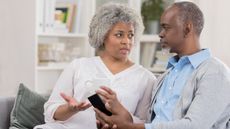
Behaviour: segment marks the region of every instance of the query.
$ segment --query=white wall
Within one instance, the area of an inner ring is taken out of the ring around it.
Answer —
[[[213,55],[219,58],[224,62],[230,67],[230,31],[229,33],[230,27],[230,9],[229,4],[230,6],[230,1],[228,0],[196,0],[198,4],[203,12],[205,17],[205,25],[201,38],[201,43],[203,47],[207,47],[211,49]]]
[[[34,53],[35,49],[34,45],[35,45],[35,0],[1,0],[0,3],[0,96],[8,96],[15,95],[18,87],[19,83],[22,82],[29,86],[32,90],[34,87],[34,73],[35,57]]]

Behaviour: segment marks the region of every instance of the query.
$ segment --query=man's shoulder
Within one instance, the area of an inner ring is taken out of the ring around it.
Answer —
[[[203,62],[200,67],[205,67],[209,69],[217,68],[215,69],[217,70],[229,70],[228,66],[219,59],[215,57],[210,57],[210,58]]]
[[[210,74],[208,75],[212,74],[214,75],[223,74],[227,74],[229,77],[230,73],[230,70],[228,66],[220,60],[218,58],[214,57],[211,57],[202,63],[200,65],[197,69],[196,72],[199,74]]]

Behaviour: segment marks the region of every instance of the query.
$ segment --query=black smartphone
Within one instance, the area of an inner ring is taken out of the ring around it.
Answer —
[[[94,107],[98,109],[102,112],[109,116],[113,115],[112,114],[111,112],[106,109],[105,105],[101,99],[98,94],[95,94],[89,97],[88,98],[88,99],[93,106]]]

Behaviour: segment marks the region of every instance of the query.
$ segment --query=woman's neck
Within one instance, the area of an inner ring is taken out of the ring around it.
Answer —
[[[134,63],[127,58],[125,59],[120,59],[110,56],[108,56],[101,54],[100,57],[103,62],[112,73],[115,74],[120,72],[128,68],[134,64]]]

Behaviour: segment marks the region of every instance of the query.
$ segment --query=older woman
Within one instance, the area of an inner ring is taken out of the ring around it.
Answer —
[[[132,9],[124,5],[118,4],[112,4],[110,3],[103,6],[98,10],[91,21],[89,35],[89,42],[91,46],[97,49],[99,53],[99,56],[88,58],[75,59],[64,71],[57,82],[49,99],[44,106],[45,110],[45,118],[46,124],[35,127],[38,128],[51,128],[56,129],[60,128],[65,129],[96,129],[96,125],[95,112],[87,100],[86,97],[90,95],[90,89],[96,89],[92,86],[100,85],[104,85],[108,86],[117,92],[119,100],[128,110],[132,114],[135,121],[141,121],[145,120],[147,116],[145,112],[150,103],[150,98],[153,84],[155,80],[155,76],[140,65],[134,64],[128,57],[134,45],[138,43],[143,30],[143,25],[140,15]]]

